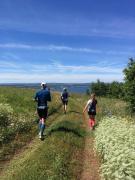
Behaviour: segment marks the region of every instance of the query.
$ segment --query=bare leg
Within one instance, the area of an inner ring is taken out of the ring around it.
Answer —
[[[66,114],[67,107],[65,103],[64,107],[64,111]]]
[[[90,129],[94,129],[95,123],[95,116],[94,115],[90,115],[89,118],[89,125]]]
[[[43,118],[41,118],[39,123],[39,127],[40,131],[39,134],[39,138],[42,138],[45,128],[45,119]]]

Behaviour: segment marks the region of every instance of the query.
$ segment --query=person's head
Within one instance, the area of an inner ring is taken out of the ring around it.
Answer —
[[[95,95],[96,97],[95,93],[92,93],[91,95],[91,99],[95,99]]]
[[[46,88],[47,84],[44,82],[41,83],[41,87],[42,89]]]
[[[63,91],[66,92],[68,90],[65,88],[63,88]]]

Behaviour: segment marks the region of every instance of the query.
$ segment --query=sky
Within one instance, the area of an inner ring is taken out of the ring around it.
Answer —
[[[0,0],[0,83],[24,83],[51,82],[58,83],[62,82],[67,83],[85,83],[94,82],[98,79],[105,82],[119,81],[120,83],[124,78],[123,70],[127,65],[129,57],[135,57],[135,0]]]

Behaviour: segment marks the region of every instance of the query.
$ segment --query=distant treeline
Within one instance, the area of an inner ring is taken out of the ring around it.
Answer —
[[[97,96],[106,96],[114,98],[119,98],[127,101],[129,106],[130,110],[135,113],[135,59],[131,58],[130,57],[127,67],[123,70],[124,76],[124,81],[123,83],[114,81],[115,82],[109,83],[101,82],[100,80],[96,80],[98,81],[96,82],[91,83],[90,88],[89,90],[88,88],[86,93],[89,94],[94,92]]]
[[[115,81],[111,83],[109,83],[101,82],[100,80],[96,80],[98,81],[94,83],[91,83],[91,92],[93,92],[98,96],[107,96],[117,98],[123,98],[124,96],[124,83],[120,83]]]

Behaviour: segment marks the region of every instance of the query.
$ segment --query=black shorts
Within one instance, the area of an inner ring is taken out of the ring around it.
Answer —
[[[40,118],[45,118],[46,120],[48,113],[48,108],[47,107],[43,109],[37,108],[37,112]]]
[[[66,100],[62,100],[63,105],[67,105],[68,103],[68,101]]]
[[[96,115],[96,111],[88,111],[88,115],[94,115],[95,116]]]

